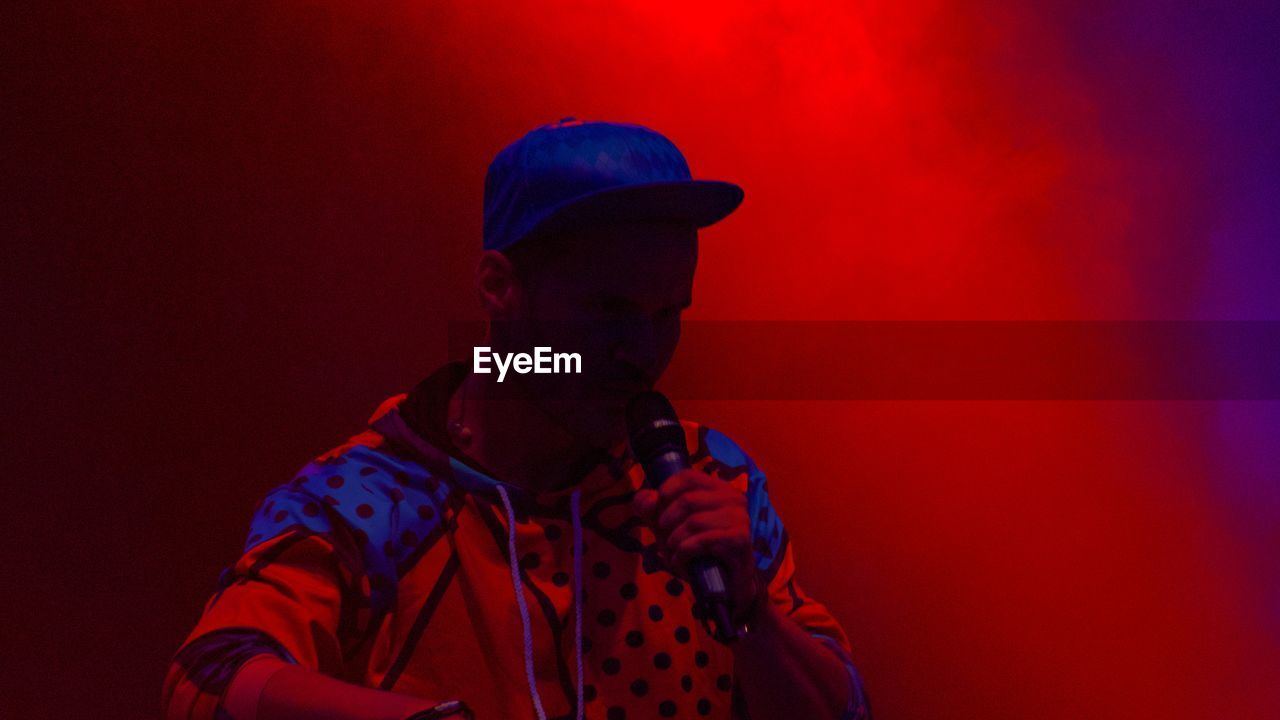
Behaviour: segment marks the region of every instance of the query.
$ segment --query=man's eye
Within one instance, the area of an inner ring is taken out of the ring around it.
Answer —
[[[619,315],[627,312],[627,304],[621,301],[613,299],[602,299],[595,302],[596,309],[608,315]]]

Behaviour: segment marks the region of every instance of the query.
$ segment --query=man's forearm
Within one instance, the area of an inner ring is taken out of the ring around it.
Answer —
[[[419,698],[357,686],[271,657],[261,657],[249,662],[240,670],[227,691],[226,708],[234,720],[402,720],[417,712],[433,707],[437,703]]]
[[[840,718],[853,692],[852,681],[845,667],[832,651],[771,604],[764,603],[753,623],[752,631],[733,645],[737,681],[743,692],[752,720],[777,720],[800,717],[836,720]]]

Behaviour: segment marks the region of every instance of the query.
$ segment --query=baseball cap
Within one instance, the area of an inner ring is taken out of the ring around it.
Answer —
[[[518,242],[579,222],[665,220],[686,222],[699,229],[719,221],[736,209],[743,199],[743,189],[730,182],[692,179],[686,159],[671,141],[654,130],[635,124],[589,121],[568,117],[534,129],[500,151],[490,165],[485,178],[483,248],[502,250]]]

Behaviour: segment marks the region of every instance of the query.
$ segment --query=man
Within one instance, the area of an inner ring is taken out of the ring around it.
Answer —
[[[746,454],[722,433],[691,422],[682,423],[694,466],[653,489],[627,450],[624,409],[629,398],[654,386],[676,350],[682,311],[690,304],[699,229],[732,213],[743,197],[736,184],[692,180],[684,158],[670,141],[645,127],[567,119],[534,130],[499,153],[486,176],[484,246],[476,283],[494,357],[544,347],[580,355],[580,373],[494,373],[456,362],[434,372],[410,392],[383,401],[365,431],[321,456],[267,496],[253,518],[244,556],[224,573],[198,624],[173,660],[163,698],[168,718],[395,720],[432,717],[625,719],[662,717],[861,718],[869,716],[846,636],[830,614],[796,585],[791,545],[768,499],[765,477]],[[685,572],[691,558],[716,556],[727,569],[734,624],[746,631],[735,643],[718,642],[698,616]]]

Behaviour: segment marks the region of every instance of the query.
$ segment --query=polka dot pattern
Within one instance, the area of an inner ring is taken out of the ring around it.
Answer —
[[[745,471],[747,478],[748,514],[751,519],[756,563],[761,570],[772,569],[781,558],[784,533],[782,522],[769,501],[767,491],[767,479],[763,473],[740,447],[725,435],[713,429],[708,429],[701,435],[706,451],[713,459],[708,465],[714,464],[717,468],[726,469],[720,474],[736,474],[740,471]]]
[[[371,594],[370,603],[374,609],[388,610],[392,605],[401,563],[405,563],[438,528],[447,488],[438,482],[430,483],[426,470],[414,463],[395,464],[395,458],[355,444],[340,457],[309,463],[289,482],[270,492],[253,518],[244,551],[287,533],[302,532],[323,536],[337,547],[353,540],[363,557]]]
[[[716,676],[732,670],[732,652],[716,643],[693,621],[693,596],[687,584],[660,567],[647,573],[645,553],[624,538],[636,539],[630,514],[616,512],[602,515],[605,533],[587,530],[594,552],[587,552],[584,572],[588,598],[585,617],[595,638],[608,646],[604,654],[586,658],[587,678],[603,702],[603,717],[615,716],[644,718],[696,716],[700,698],[705,712],[699,717],[729,717],[729,696],[716,690]],[[570,557],[553,552],[554,541],[548,539],[549,557],[562,557],[564,563],[551,578],[553,585],[572,584]],[[565,603],[564,622],[572,622],[571,605]],[[607,534],[612,526],[620,529],[617,535]],[[628,507],[622,503],[614,503],[614,509]]]

